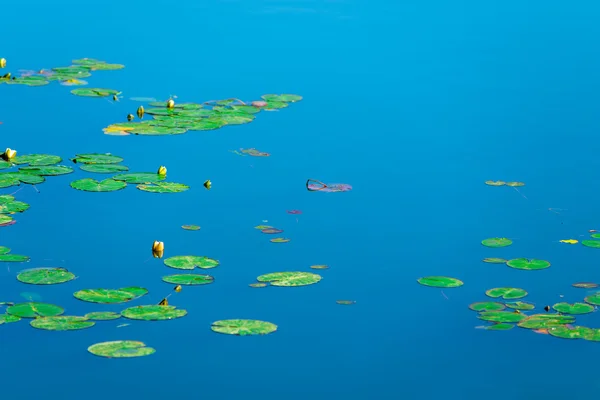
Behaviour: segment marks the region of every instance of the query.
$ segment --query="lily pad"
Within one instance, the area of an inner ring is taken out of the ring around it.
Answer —
[[[29,164],[29,166],[47,166],[57,164],[62,161],[61,157],[55,155],[41,154],[30,154],[28,155],[24,155],[18,156],[11,160],[14,164],[18,165],[25,164]]]
[[[582,339],[589,334],[590,328],[584,327],[575,327],[571,328],[564,326],[552,326],[548,328],[548,332],[551,336],[567,339]]]
[[[0,317],[0,325],[7,323],[11,323],[20,321],[21,319],[20,317],[8,314],[1,314]]]
[[[505,305],[501,303],[497,302],[475,302],[477,303],[472,303],[469,307],[470,309],[478,312],[487,311],[501,311],[505,309]]]
[[[600,292],[591,295],[584,298],[584,301],[589,304],[595,305],[596,306],[600,306]]]
[[[209,284],[214,282],[214,278],[210,275],[194,274],[174,274],[176,275],[165,276],[161,279],[165,282],[173,284],[188,285],[200,285]]]
[[[28,256],[13,254],[1,254],[0,257],[0,262],[25,262],[29,261],[29,257]]]
[[[495,248],[499,248],[508,246],[512,244],[512,240],[511,240],[507,238],[501,238],[495,237],[497,238],[492,238],[486,239],[481,242],[481,244],[487,247]]]
[[[484,184],[491,186],[502,186],[506,184],[506,182],[502,181],[495,181],[489,180],[484,182],[486,183]]]
[[[220,263],[218,261],[204,256],[174,256],[164,260],[164,264],[172,268],[188,270],[192,270],[197,267],[197,268],[206,269],[217,267]]]
[[[57,331],[76,330],[89,328],[96,324],[94,321],[88,321],[85,317],[75,316],[50,316],[46,317],[42,317],[36,318],[30,322],[31,326],[38,329]]]
[[[249,284],[250,287],[257,288],[262,288],[267,286],[267,284],[262,282],[255,282],[257,283],[253,283]]]
[[[283,230],[282,230],[275,228],[264,228],[266,229],[262,229],[261,232],[267,234],[276,234],[283,233]]]
[[[479,314],[478,318],[483,320],[495,322],[514,323],[519,322],[526,318],[526,316],[522,314],[514,312],[508,311],[489,311],[487,312],[483,312]]]
[[[307,272],[276,272],[259,276],[257,279],[260,282],[269,282],[272,286],[289,287],[305,286],[318,283],[322,278],[320,275]]]
[[[336,303],[342,305],[351,305],[356,304],[356,301],[352,300],[336,300]]]
[[[165,176],[157,173],[129,173],[123,174],[115,175],[112,179],[125,182],[131,184],[143,184],[154,183],[159,182],[165,179]]]
[[[182,228],[185,230],[189,230],[196,231],[201,229],[200,226],[196,225],[182,225]]]
[[[529,316],[517,324],[518,326],[523,328],[530,329],[548,329],[549,327],[561,325],[570,324],[575,322],[575,317],[570,315],[552,314],[536,314]]]
[[[170,182],[156,182],[155,184],[149,185],[142,184],[135,186],[140,190],[148,192],[157,193],[178,193],[186,191],[189,189],[189,186],[183,184]]]
[[[291,239],[287,238],[273,238],[275,239],[270,239],[270,242],[275,243],[286,243],[291,241]]]
[[[117,95],[121,93],[116,90],[109,89],[95,88],[78,88],[70,91],[71,93],[78,96],[89,97],[107,97],[113,95]]]
[[[29,284],[40,285],[47,285],[64,283],[75,279],[75,275],[63,268],[41,268],[23,271],[17,275],[17,279],[21,282]]]
[[[129,319],[150,321],[167,320],[183,317],[183,316],[187,315],[187,311],[182,309],[178,309],[174,306],[148,305],[140,306],[128,308],[121,312],[122,316]]]
[[[507,300],[512,299],[516,299],[524,297],[528,294],[525,290],[518,288],[500,287],[502,288],[496,288],[490,289],[485,292],[487,296],[494,298],[502,298]]]
[[[548,268],[551,264],[547,261],[543,260],[520,258],[510,260],[506,263],[509,267],[517,269],[526,270],[539,270]]]
[[[2,160],[0,160],[0,169],[7,169],[12,167],[12,164],[9,162]]]
[[[594,307],[591,305],[583,303],[578,303],[570,304],[565,302],[561,302],[553,305],[553,309],[558,312],[565,314],[574,314],[576,315],[581,314],[585,314],[590,313],[594,311]]]
[[[521,310],[533,310],[535,307],[535,305],[530,303],[519,301],[515,302],[513,302],[505,303],[506,306],[512,309]]]
[[[88,302],[107,304],[114,304],[128,302],[138,298],[148,293],[147,289],[139,287],[125,287],[127,288],[113,289],[86,289],[75,292],[74,295],[77,299]]]
[[[268,102],[270,101],[283,102],[297,102],[302,100],[302,96],[291,94],[268,94],[261,96],[261,98]]]
[[[600,248],[600,240],[583,240],[582,239],[581,244],[587,247],[596,248]]]
[[[257,320],[237,319],[231,319],[229,320],[222,320],[213,322],[211,329],[215,332],[225,334],[242,336],[253,335],[265,335],[277,331],[277,325],[269,322]]]
[[[23,318],[32,318],[41,317],[56,316],[60,315],[64,313],[64,308],[51,304],[38,302],[27,302],[16,304],[7,308],[6,313]]]
[[[0,255],[7,254],[12,250],[9,248],[4,246],[0,246]]]
[[[127,358],[147,356],[155,353],[155,348],[147,347],[144,343],[139,341],[133,341],[125,340],[123,341],[113,341],[98,343],[87,348],[89,352],[97,356],[111,358]]]
[[[20,84],[28,86],[43,86],[49,84],[49,82],[45,77],[37,76],[26,76],[22,77],[18,77],[14,79],[8,80],[5,82],[10,85],[15,84]]]
[[[463,286],[464,282],[458,279],[449,277],[441,276],[430,276],[426,277],[420,278],[416,281],[421,284],[426,286],[444,288],[453,288]]]
[[[312,269],[319,270],[321,270],[329,269],[329,265],[313,265],[309,267]]]
[[[506,186],[513,187],[520,187],[525,186],[525,183],[521,182],[506,182]]]
[[[117,164],[85,164],[80,166],[80,169],[87,172],[98,173],[113,173],[127,171],[130,169],[126,166]]]
[[[4,214],[22,212],[26,211],[30,206],[26,203],[18,201],[12,201],[10,202],[6,202],[4,203],[0,202],[0,214]]]
[[[19,168],[20,172],[26,173],[43,176],[55,176],[67,174],[72,173],[73,169],[69,167],[63,166],[56,166],[52,165],[50,166],[32,166]]]
[[[77,154],[76,157],[70,160],[75,163],[90,164],[116,164],[122,162],[123,158],[113,155],[109,153],[86,153],[82,154]]]
[[[0,227],[12,225],[13,224],[17,222],[13,220],[12,217],[8,216],[9,215],[0,214]]]
[[[580,283],[575,283],[571,286],[578,288],[580,288],[591,289],[596,288],[600,286],[599,284],[590,282],[578,282]]]
[[[113,320],[121,318],[121,314],[113,312],[107,311],[103,312],[92,312],[85,315],[84,317],[89,320],[104,321]]]
[[[81,179],[71,182],[70,186],[75,189],[90,192],[111,192],[120,190],[125,188],[128,185],[124,182],[111,179],[107,179],[100,181],[94,179],[88,178]]]
[[[497,323],[489,326],[487,326],[485,328],[486,330],[499,331],[503,331],[512,329],[515,326],[509,323]]]

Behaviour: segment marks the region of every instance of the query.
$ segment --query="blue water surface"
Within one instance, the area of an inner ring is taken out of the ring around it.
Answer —
[[[599,343],[560,339],[517,328],[501,333],[473,328],[484,324],[467,305],[485,299],[485,289],[502,286],[524,287],[539,311],[547,304],[581,301],[589,291],[570,287],[575,281],[599,281],[598,250],[557,242],[561,239],[584,239],[598,224],[600,70],[598,5],[589,1],[417,1],[299,0],[61,1],[32,0],[2,8],[0,57],[8,59],[7,71],[68,66],[74,58],[89,57],[127,65],[124,70],[93,72],[88,85],[122,90],[121,101],[77,97],[55,82],[43,87],[0,85],[0,145],[16,149],[20,154],[47,153],[69,158],[80,152],[109,152],[123,157],[132,171],[152,171],[167,165],[169,180],[192,186],[185,194],[157,195],[130,188],[115,193],[88,193],[70,189],[69,182],[92,175],[82,171],[49,179],[36,189],[27,184],[14,196],[32,205],[12,226],[0,228],[0,244],[31,257],[29,264],[3,264],[0,269],[0,301],[20,301],[25,290],[64,307],[68,316],[158,302],[173,289],[159,278],[175,272],[149,256],[153,240],[165,241],[166,256],[193,254],[217,258],[222,264],[214,270],[215,284],[186,288],[169,301],[189,311],[187,317],[163,322],[112,320],[82,331],[52,332],[32,329],[26,320],[0,326],[1,399],[313,399],[582,399],[597,395],[600,384],[595,366]],[[153,137],[103,135],[102,128],[136,111],[135,96],[193,102],[235,97],[251,101],[266,93],[297,93],[304,99],[278,112],[262,113],[250,124],[182,135]],[[313,264],[330,264],[319,284],[300,288],[249,288],[259,274],[308,269]],[[103,306],[77,301],[71,294],[81,288],[145,286],[150,294],[128,305]],[[85,351],[94,342],[140,339],[158,351],[150,357],[122,360],[98,358]],[[262,319],[278,324],[278,331],[268,336],[240,337],[216,334],[209,329],[213,321],[232,318]],[[79,279],[60,285],[33,288],[14,279],[20,269],[61,265],[77,274]],[[530,272],[480,262],[483,257],[540,258],[552,262],[550,269]],[[464,280],[464,287],[443,291],[418,285],[415,280],[426,275],[448,275]],[[351,193],[309,193],[304,185],[308,178],[353,185]],[[275,244],[252,227],[265,221],[284,230],[291,243]],[[479,241],[496,235],[515,239],[512,247],[487,250]],[[229,150],[253,147],[271,154],[268,158],[238,157]],[[487,179],[526,182],[520,189],[485,186]],[[600,328],[600,313],[578,317],[579,324]],[[181,230],[182,224],[199,224],[201,231]],[[354,306],[336,305],[338,299],[357,300]],[[212,191],[201,187],[205,179],[213,180]],[[303,210],[298,216],[285,213],[291,209]],[[547,208],[564,208],[558,215]]]

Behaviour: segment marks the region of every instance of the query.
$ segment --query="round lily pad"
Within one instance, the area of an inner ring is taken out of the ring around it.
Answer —
[[[140,190],[148,192],[157,193],[177,193],[187,191],[189,188],[189,186],[183,184],[170,182],[158,182],[151,185],[142,184],[135,186]]]
[[[551,264],[547,261],[543,260],[531,259],[531,260],[524,258],[514,259],[510,260],[506,263],[509,267],[517,269],[526,270],[539,270],[548,268]]]
[[[525,183],[521,182],[506,182],[506,186],[513,187],[520,187],[525,186]]]
[[[592,341],[596,341],[596,342],[600,341],[600,329],[587,328],[590,329],[584,333],[583,339],[585,340]]]
[[[579,283],[575,283],[571,286],[578,288],[592,289],[595,288],[599,287],[599,284],[590,282],[577,282]]]
[[[512,240],[511,240],[507,238],[501,238],[495,237],[497,238],[492,238],[486,239],[481,242],[481,244],[487,247],[495,248],[499,248],[508,246],[512,244]]]
[[[553,305],[553,309],[558,312],[565,314],[585,314],[590,313],[594,311],[594,307],[592,305],[583,303],[578,303],[570,304],[565,302],[561,302]]]
[[[505,264],[508,260],[501,258],[485,258],[484,257],[483,262],[497,264]]]
[[[478,315],[478,318],[483,320],[495,322],[514,323],[519,322],[527,317],[522,314],[514,312],[508,311],[486,311],[488,312],[483,312]]]
[[[100,181],[95,180],[90,178],[85,178],[71,182],[70,186],[75,189],[90,192],[111,192],[120,190],[125,188],[128,185],[124,182],[111,179],[107,179]]]
[[[123,341],[113,341],[98,343],[87,348],[89,352],[97,356],[111,358],[127,358],[147,356],[155,353],[155,348],[147,347],[144,343],[139,341],[133,341],[125,340]]]
[[[40,167],[35,166],[23,167],[19,168],[19,172],[26,173],[35,175],[46,176],[55,176],[67,174],[72,173],[73,169],[69,167],[63,166],[58,166],[52,165],[50,166],[38,166]]]
[[[91,164],[114,164],[122,162],[123,158],[113,155],[109,153],[86,153],[84,154],[77,154],[75,158],[71,159],[74,163]]]
[[[469,307],[470,309],[478,312],[487,311],[501,311],[505,309],[505,305],[501,303],[497,302],[475,302],[477,303],[472,303]]]
[[[78,88],[70,91],[71,93],[78,96],[89,97],[107,97],[113,95],[117,95],[121,93],[116,90],[109,89],[95,88]]]
[[[270,239],[270,242],[275,243],[285,243],[290,242],[291,239],[287,238],[273,238],[275,239]]]
[[[11,250],[10,248],[4,246],[0,246],[0,255],[8,254]]]
[[[182,309],[178,309],[174,306],[150,305],[143,305],[145,306],[140,306],[128,308],[122,311],[122,316],[129,319],[150,321],[167,320],[183,317],[183,316],[187,315],[187,311]]]
[[[17,279],[21,282],[29,284],[40,285],[47,285],[64,283],[75,279],[75,275],[64,268],[41,268],[23,271],[17,275]]]
[[[596,248],[600,248],[600,240],[583,240],[582,239],[581,244],[587,247]]]
[[[551,336],[567,339],[582,339],[588,334],[591,329],[586,327],[575,327],[571,328],[564,326],[552,326],[548,328],[548,334],[553,335]]]
[[[302,100],[302,96],[291,94],[268,94],[261,96],[261,98],[268,102],[270,101],[283,102],[296,102]]]
[[[0,262],[25,262],[29,261],[29,257],[28,256],[13,254],[4,254],[0,255]]]
[[[85,315],[84,317],[89,320],[104,321],[113,320],[121,318],[121,314],[113,312],[107,311],[103,312],[92,312]]]
[[[575,317],[570,315],[552,314],[534,314],[526,318],[518,323],[518,326],[523,328],[530,329],[547,329],[553,326],[568,324],[575,322]]]
[[[449,277],[441,276],[430,276],[426,277],[420,278],[416,281],[421,284],[427,286],[443,288],[453,288],[463,286],[464,282],[458,279]]]
[[[525,290],[517,288],[501,287],[503,288],[496,288],[490,289],[485,292],[487,296],[494,298],[501,298],[509,300],[510,299],[516,299],[524,297],[528,294]]]
[[[489,181],[485,181],[486,186],[487,185],[494,186],[502,186],[506,184],[506,182],[502,181],[497,181],[487,180]]]
[[[222,320],[213,322],[211,329],[215,332],[225,334],[242,336],[253,335],[265,335],[277,331],[277,325],[272,323],[258,320],[236,319],[231,319],[229,320]]]
[[[260,282],[269,282],[273,286],[289,287],[304,286],[318,283],[322,278],[320,275],[307,272],[276,272],[259,276],[257,279]]]
[[[352,300],[336,300],[336,303],[342,305],[351,305],[356,304],[356,301]]]
[[[147,289],[139,287],[125,287],[127,288],[113,289],[86,289],[75,292],[74,295],[77,299],[88,302],[107,304],[112,304],[128,302],[138,298],[148,293]]]
[[[589,304],[595,305],[596,306],[600,306],[600,292],[591,295],[584,298],[584,301]]]
[[[113,177],[114,180],[121,181],[131,184],[142,184],[155,183],[164,180],[166,176],[155,173],[127,173],[125,174],[120,174]]]
[[[162,277],[162,280],[167,283],[185,285],[200,285],[209,284],[214,282],[214,278],[210,275],[194,274],[177,274],[173,275],[167,276]]]
[[[0,325],[7,323],[11,323],[20,321],[21,319],[20,317],[8,314],[1,314],[0,317]]]
[[[41,154],[31,154],[27,155],[16,156],[14,159],[10,160],[15,164],[19,165],[24,164],[29,164],[29,166],[47,166],[57,164],[62,161],[61,157],[55,155]]]
[[[600,239],[600,233],[595,233],[589,236],[591,236],[591,237],[596,239]]]
[[[262,288],[267,286],[267,284],[262,282],[255,282],[257,283],[253,283],[249,284],[250,287],[257,288]]]
[[[200,226],[194,225],[182,225],[182,228],[185,230],[189,230],[196,231],[201,229]]]
[[[7,308],[6,313],[23,318],[32,318],[39,317],[56,316],[60,315],[64,313],[64,309],[58,306],[52,304],[37,302],[27,302],[16,304]]]
[[[515,326],[509,323],[497,323],[486,327],[485,328],[486,330],[499,331],[503,331],[512,329]]]
[[[0,213],[4,214],[11,213],[23,212],[27,210],[30,206],[26,203],[18,201],[13,201],[9,202],[5,202],[5,203],[0,202]]]
[[[203,269],[207,269],[216,267],[220,264],[218,261],[204,256],[174,256],[164,260],[164,264],[172,268],[188,270],[192,270],[197,267]]]
[[[80,169],[87,172],[98,173],[113,173],[127,171],[130,169],[126,166],[117,164],[85,164],[80,166]]]
[[[512,309],[521,310],[533,310],[535,307],[535,305],[530,303],[519,301],[515,302],[511,302],[505,303],[506,306]]]
[[[13,220],[12,217],[8,216],[9,215],[0,214],[0,226],[8,226],[13,224],[17,222]]]
[[[313,265],[309,267],[312,269],[319,270],[329,269],[329,266],[327,265]]]
[[[41,317],[33,319],[30,323],[31,326],[38,329],[58,331],[74,330],[78,330],[92,327],[96,323],[92,321],[88,321],[85,317],[75,316],[49,316],[47,317]]]

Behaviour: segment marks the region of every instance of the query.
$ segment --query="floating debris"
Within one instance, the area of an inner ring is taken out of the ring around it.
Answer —
[[[306,187],[308,191],[334,192],[347,192],[352,190],[352,186],[347,184],[339,183],[334,183],[326,184],[322,182],[312,179],[308,179],[306,183]]]
[[[210,180],[206,180],[203,185],[206,189],[210,190],[212,186],[212,184]]]

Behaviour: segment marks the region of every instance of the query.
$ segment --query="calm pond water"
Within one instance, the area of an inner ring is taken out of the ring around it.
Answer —
[[[577,281],[599,282],[598,249],[558,242],[562,239],[588,240],[590,229],[600,229],[598,206],[600,75],[598,6],[593,2],[492,1],[426,2],[292,1],[118,1],[49,3],[35,0],[10,7],[0,26],[0,56],[8,61],[1,73],[72,65],[71,60],[88,57],[126,65],[121,71],[93,71],[86,86],[121,90],[121,99],[77,97],[55,81],[43,87],[0,84],[0,144],[21,154],[58,154],[75,173],[47,178],[43,184],[0,189],[31,205],[12,226],[0,227],[0,244],[31,258],[28,263],[0,263],[0,301],[24,302],[23,292],[35,293],[42,301],[63,306],[67,315],[83,315],[92,311],[120,311],[132,305],[155,304],[170,293],[169,302],[189,312],[185,317],[169,321],[103,320],[87,330],[54,332],[31,328],[27,319],[0,326],[0,371],[3,399],[209,398],[214,399],[480,399],[583,399],[598,393],[594,356],[600,344],[584,340],[565,340],[519,328],[497,332],[473,328],[486,324],[467,305],[486,300],[485,290],[505,286],[525,289],[537,312],[560,301],[579,302],[593,291],[570,286]],[[250,102],[267,93],[294,93],[304,98],[277,112],[262,112],[249,124],[168,136],[108,136],[101,129],[126,119],[141,104],[130,97],[176,98],[177,102],[202,102],[234,97]],[[178,194],[148,194],[132,187],[108,194],[72,190],[71,181],[93,176],[68,160],[77,153],[117,154],[133,172],[155,172],[161,164],[168,168],[168,180],[189,185],[189,190]],[[177,292],[160,277],[179,272],[150,257],[150,248],[154,240],[165,242],[165,257],[190,254],[218,258],[220,266],[199,272],[214,275],[214,283]],[[106,306],[78,301],[72,294],[79,289],[144,286],[150,293],[130,303]],[[152,356],[128,359],[105,359],[86,352],[91,344],[114,340],[140,340],[157,350]],[[211,322],[235,317],[275,322],[279,329],[270,335],[238,337],[211,332]],[[318,284],[298,288],[249,288],[259,275],[279,271],[312,271],[324,276]],[[59,285],[31,286],[15,279],[21,269],[64,266],[79,278]],[[485,257],[544,259],[553,264],[547,269],[529,272],[480,261]],[[432,275],[452,276],[465,282],[463,287],[443,290],[418,285],[417,278]],[[353,185],[347,193],[308,192],[304,184],[308,178]],[[283,230],[290,243],[275,244],[253,227],[264,223]],[[512,238],[511,247],[489,250],[480,241],[492,237]],[[577,316],[577,324],[600,329],[600,313]],[[485,186],[486,179],[526,182],[519,188]],[[254,147],[271,157],[240,157],[231,151]],[[183,224],[198,224],[200,231],[181,230]],[[340,299],[356,300],[350,307],[336,304]],[[313,271],[315,264],[329,264],[329,270]],[[210,192],[201,185],[209,178],[213,183]]]

